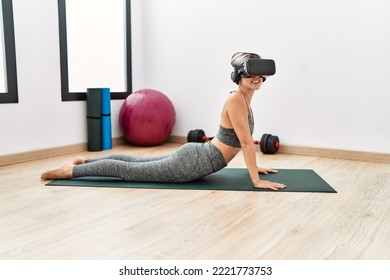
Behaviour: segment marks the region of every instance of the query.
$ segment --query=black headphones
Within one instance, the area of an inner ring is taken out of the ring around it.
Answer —
[[[231,79],[234,83],[239,84],[239,80],[241,79],[241,74],[245,73],[244,72],[244,67],[234,67],[234,71],[231,74]]]

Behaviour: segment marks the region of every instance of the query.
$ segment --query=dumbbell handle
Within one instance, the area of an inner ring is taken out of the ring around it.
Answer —
[[[211,137],[205,136],[200,139],[205,142],[208,141],[212,140],[214,137]]]
[[[279,148],[280,146],[280,145],[279,141],[275,141],[274,146],[275,148]],[[258,140],[254,140],[254,142],[253,140],[254,144],[260,145],[261,142]]]

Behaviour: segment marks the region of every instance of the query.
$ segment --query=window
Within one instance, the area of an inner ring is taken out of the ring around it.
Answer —
[[[0,11],[0,79],[0,103],[18,103],[17,76],[16,67],[15,44],[14,28],[13,17],[12,0],[1,0]]]
[[[131,25],[130,0],[58,0],[60,39],[61,83],[62,101],[86,100],[86,88],[106,87],[110,88],[112,99],[125,99],[132,90],[131,59]]]

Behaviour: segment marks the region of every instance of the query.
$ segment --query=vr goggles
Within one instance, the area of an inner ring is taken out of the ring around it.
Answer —
[[[271,59],[250,58],[244,65],[239,67],[235,67],[234,71],[231,73],[231,77],[232,81],[238,84],[240,78],[249,78],[255,76],[260,76],[264,79],[262,80],[265,81],[267,77],[275,74],[276,70],[275,61]]]

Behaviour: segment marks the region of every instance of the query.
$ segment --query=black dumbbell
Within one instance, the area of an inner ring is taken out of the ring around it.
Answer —
[[[261,152],[265,154],[274,154],[278,151],[280,144],[278,136],[274,136],[270,134],[265,134],[261,137],[261,141],[255,140],[254,143],[259,145],[260,147]],[[190,130],[187,136],[187,141],[190,142],[205,142],[213,139],[213,137],[210,137],[206,136],[204,131],[200,129],[195,129],[197,130]]]
[[[255,144],[259,144],[260,146],[260,150],[265,154],[274,154],[279,151],[280,143],[278,136],[274,136],[271,134],[263,134],[260,141],[255,141]]]
[[[199,143],[208,141],[213,139],[215,137],[208,137],[206,136],[204,131],[200,129],[196,129],[194,130],[190,130],[187,136],[187,142],[199,142]]]

